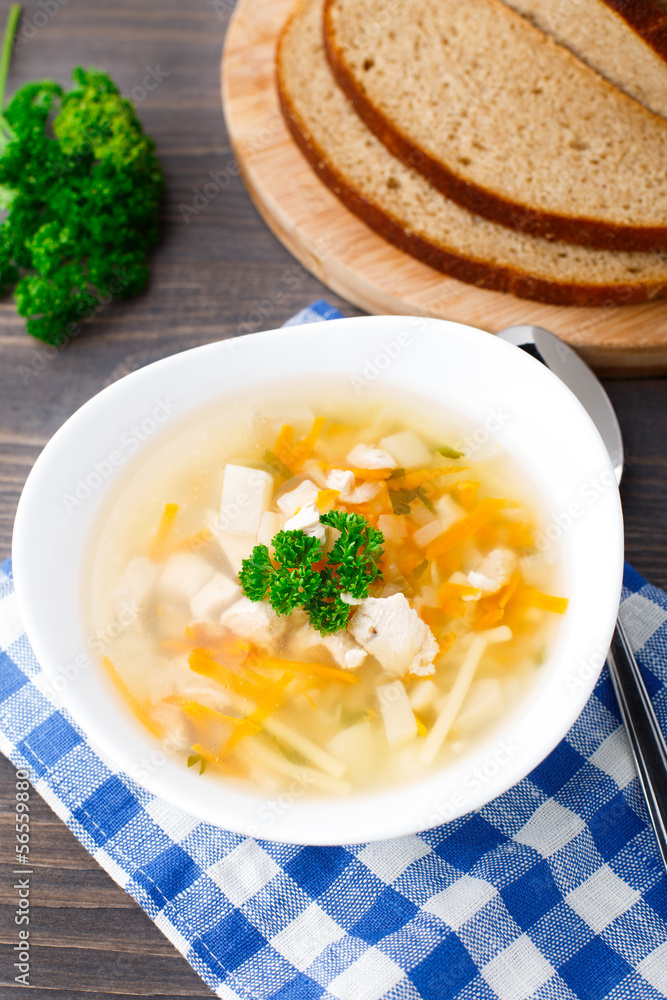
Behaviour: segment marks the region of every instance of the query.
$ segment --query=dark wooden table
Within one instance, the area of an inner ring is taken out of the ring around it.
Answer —
[[[47,361],[36,342],[27,336],[10,300],[0,302],[0,559],[9,556],[14,513],[23,483],[40,450],[65,419],[92,395],[127,372],[188,347],[278,325],[311,300],[324,296],[350,316],[358,311],[327,290],[291,258],[259,219],[239,179],[230,170],[228,186],[195,215],[187,211],[210,173],[234,164],[220,111],[219,56],[233,0],[44,0],[24,5],[23,42],[13,60],[8,94],[25,81],[49,76],[64,83],[75,65],[94,65],[108,71],[136,102],[147,132],[155,137],[169,188],[163,208],[163,240],[153,257],[151,287],[136,299],[109,307],[76,341]],[[131,899],[106,875],[35,792],[31,797],[31,861],[34,866],[31,899],[31,994],[55,1000],[106,1000],[117,996],[202,997],[212,993]],[[606,384],[622,425],[630,460],[623,484],[628,559],[654,583],[667,588],[667,385],[663,379],[612,381]],[[0,904],[0,996],[17,997],[11,946],[14,942],[13,831],[7,815],[13,803],[15,771],[0,757],[0,789],[2,842]],[[162,80],[152,90],[143,86],[146,76]]]

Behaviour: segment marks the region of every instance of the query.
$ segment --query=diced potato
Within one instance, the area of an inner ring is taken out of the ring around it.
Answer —
[[[232,532],[220,532],[216,534],[216,539],[229,566],[231,571],[234,575],[238,574],[241,568],[243,560],[249,557],[257,541],[256,534],[239,534]]]
[[[327,749],[332,755],[345,763],[350,771],[358,774],[361,779],[369,779],[376,773],[379,763],[378,756],[378,744],[369,721],[363,720],[338,732],[327,744]]]
[[[278,513],[271,511],[265,511],[262,515],[257,535],[257,543],[270,547],[272,539],[281,530],[282,524],[282,518]]]
[[[418,732],[417,723],[405,689],[401,681],[397,679],[387,684],[378,685],[377,690],[380,709],[388,742],[391,747],[400,747],[405,745],[415,738]]]
[[[240,587],[229,577],[217,571],[212,578],[195,594],[190,603],[191,612],[195,621],[217,621],[224,610],[237,599],[241,596]]]
[[[443,530],[446,530],[463,517],[465,516],[466,512],[449,494],[445,494],[435,501],[435,508],[439,519],[443,527]]]
[[[421,527],[415,532],[413,537],[416,545],[421,548],[425,548],[445,530],[439,518],[435,518]]]
[[[295,488],[279,496],[276,501],[276,505],[281,512],[289,518],[307,504],[315,502],[320,488],[311,479],[305,479]]]
[[[410,687],[409,696],[410,704],[414,711],[419,712],[423,711],[433,705],[437,699],[441,697],[442,692],[432,680],[427,678],[418,681]]]
[[[391,514],[383,514],[378,519],[378,528],[382,533],[386,540],[397,540],[406,537],[407,531],[405,517]]]
[[[126,567],[113,592],[116,602],[116,611],[135,616],[142,614],[150,600],[160,569],[156,564],[146,557],[138,557],[131,560]]]
[[[266,471],[229,463],[225,467],[217,521],[218,531],[240,534],[249,534],[256,535],[262,514],[270,505],[274,482],[274,477]]]
[[[168,558],[158,579],[157,588],[159,598],[162,602],[176,604],[189,603],[201,588],[211,580],[215,572],[214,567],[202,557],[194,553],[186,552],[174,554]]]
[[[380,447],[389,453],[395,461],[396,466],[408,470],[428,466],[431,462],[433,456],[423,442],[413,431],[408,430],[382,438],[380,442]]]

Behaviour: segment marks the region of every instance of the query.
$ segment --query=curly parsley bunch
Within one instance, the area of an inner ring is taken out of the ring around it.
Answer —
[[[4,295],[13,289],[19,314],[26,317],[28,333],[55,346],[72,336],[77,326],[109,301],[137,294],[146,284],[149,274],[145,255],[158,239],[157,212],[165,181],[150,138],[146,136],[129,100],[123,98],[109,76],[97,70],[73,70],[74,88],[67,92],[56,82],[46,81],[26,84],[13,97],[0,121],[0,207],[9,211],[0,228],[0,290]],[[4,92],[4,76],[0,81],[0,93]]]

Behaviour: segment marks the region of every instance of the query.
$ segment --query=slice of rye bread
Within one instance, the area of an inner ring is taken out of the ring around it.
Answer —
[[[420,172],[437,188],[468,209],[500,224],[541,236],[599,248],[631,250],[667,250],[667,122],[624,94],[576,57],[499,0],[326,0],[324,23],[325,44],[334,75],[362,118],[393,153]]]
[[[661,9],[651,0],[503,0],[507,5],[529,19],[541,30],[563,45],[607,79],[654,112],[667,118],[667,0],[663,0],[666,9]]]
[[[667,293],[667,254],[615,252],[557,243],[504,228],[468,212],[433,188],[422,175],[403,165],[368,130],[334,80],[325,57],[321,27],[324,0],[301,0],[279,38],[277,60],[277,84],[283,113],[293,137],[319,177],[351,211],[383,237],[426,264],[467,283],[549,303],[585,305],[621,304],[644,301]]]

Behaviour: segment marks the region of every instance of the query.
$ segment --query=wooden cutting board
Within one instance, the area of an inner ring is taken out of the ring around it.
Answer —
[[[330,288],[360,308],[374,314],[427,315],[466,323],[493,332],[511,324],[532,323],[550,329],[579,351],[598,372],[609,375],[667,374],[667,300],[634,306],[572,307],[546,305],[461,283],[426,266],[389,244],[348,211],[317,177],[290,136],[280,112],[275,83],[276,40],[294,0],[239,0],[228,30],[222,61],[223,105],[230,139],[244,180],[258,210],[274,233],[300,262]]]

